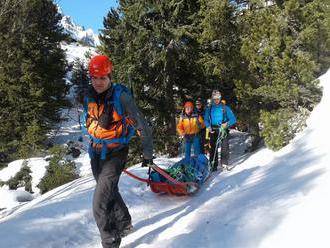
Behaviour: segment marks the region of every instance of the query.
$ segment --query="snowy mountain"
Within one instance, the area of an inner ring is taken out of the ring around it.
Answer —
[[[69,43],[65,42],[62,42],[61,46],[63,50],[65,50],[66,54],[66,58],[69,64],[73,64],[73,62],[77,59],[86,63],[87,65],[87,61],[86,52],[92,55],[96,53],[96,46],[101,45],[99,40],[98,35],[94,34],[93,30],[91,29],[86,30],[82,27],[74,22],[73,18],[64,14],[60,7],[58,5],[58,9],[62,16],[61,24],[63,27],[65,32],[69,34],[71,38],[78,42],[73,42]],[[70,72],[67,76],[67,79],[70,80]]]
[[[243,133],[233,132],[230,140],[232,163],[236,166],[232,171],[214,174],[194,196],[177,197],[168,195],[158,195],[151,192],[147,185],[123,175],[120,182],[120,190],[133,218],[134,231],[122,240],[122,247],[176,247],[245,248],[312,247],[325,248],[330,247],[330,237],[327,232],[330,221],[330,203],[328,199],[330,184],[330,173],[329,169],[330,157],[328,145],[330,134],[328,126],[330,99],[330,70],[320,78],[323,89],[322,101],[313,111],[308,121],[308,127],[302,132],[287,146],[277,153],[264,148],[253,154],[243,154],[245,137]],[[79,162],[85,170],[85,176],[51,191],[29,202],[7,210],[0,220],[0,233],[1,247],[10,247],[25,248],[34,247],[97,248],[101,247],[99,234],[91,210],[92,197],[95,183],[90,171],[88,154],[79,157]],[[164,168],[181,158],[172,159],[159,158],[155,162]],[[146,169],[137,165],[129,170],[146,178]]]
[[[64,15],[60,8],[59,9],[63,16],[61,21],[61,25],[62,25],[66,33],[70,35],[70,37],[77,41],[79,41],[84,44],[88,46],[92,46],[94,47],[100,44],[100,42],[98,36],[94,33],[92,29],[88,29],[86,30],[82,27],[81,26],[76,24],[72,18],[72,17]]]

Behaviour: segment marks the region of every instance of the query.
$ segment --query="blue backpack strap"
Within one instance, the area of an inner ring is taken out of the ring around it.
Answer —
[[[83,133],[89,136],[92,143],[98,144],[102,144],[101,153],[101,158],[103,161],[106,157],[107,149],[107,145],[116,143],[123,144],[127,145],[132,137],[135,133],[135,129],[133,126],[127,125],[125,118],[123,109],[120,101],[120,97],[123,92],[128,93],[126,94],[132,95],[131,91],[125,86],[121,84],[113,84],[113,96],[111,100],[108,104],[113,104],[116,111],[122,117],[122,121],[123,129],[128,129],[128,132],[125,136],[124,133],[121,137],[114,139],[108,140],[98,139],[89,134],[87,130],[86,123],[88,115],[88,104],[94,100],[91,98],[85,97],[84,102],[84,118]],[[89,154],[92,159],[93,156],[93,150],[90,144],[89,150]]]
[[[85,134],[89,135],[87,129],[86,122],[87,124],[88,114],[88,105],[90,101],[91,103],[91,99],[89,97],[85,96],[84,99],[83,110],[83,114],[81,118],[80,116],[80,120],[82,124],[82,128],[83,134]]]
[[[88,103],[92,101],[90,97],[85,96],[84,99],[83,110],[83,114],[81,118],[80,116],[80,120],[82,124],[82,132],[84,135],[88,135],[91,138],[90,134],[88,133],[86,123],[87,125],[88,113]],[[93,150],[91,145],[89,145],[88,148],[88,153],[90,158],[93,158],[94,155]]]
[[[114,106],[116,110],[119,115],[123,116],[123,109],[121,104],[120,99],[121,94],[125,92],[126,93],[132,97],[132,92],[125,86],[121,84],[116,83],[114,84],[113,85],[114,89],[113,90],[113,96]]]
[[[128,134],[125,136],[118,139],[122,139],[123,137],[123,141],[126,143],[128,143],[131,138],[134,134],[135,132],[135,128],[132,126],[127,126],[127,124],[125,118],[124,113],[120,99],[121,96],[124,92],[133,98],[132,91],[125,86],[121,84],[115,84],[113,85],[114,89],[113,97],[114,101],[114,107],[118,114],[123,117],[122,119],[122,123],[123,127],[128,129]]]

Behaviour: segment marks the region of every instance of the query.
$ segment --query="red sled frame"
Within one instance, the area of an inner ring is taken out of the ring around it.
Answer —
[[[150,186],[151,191],[155,193],[167,193],[173,195],[189,195],[193,194],[198,191],[199,187],[198,183],[192,182],[180,182],[175,179],[168,174],[168,173],[158,166],[154,164],[148,166],[157,172],[168,180],[168,182],[155,182],[153,181],[149,178],[147,179],[139,177],[125,169],[124,170],[125,173],[135,179],[146,183]]]

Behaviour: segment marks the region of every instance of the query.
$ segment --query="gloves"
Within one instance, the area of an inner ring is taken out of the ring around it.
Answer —
[[[209,151],[210,147],[211,149],[210,143],[206,143],[205,145],[204,143],[204,149],[205,151]]]
[[[224,122],[226,123],[222,123],[222,126],[224,129],[228,128],[228,122]]]
[[[210,133],[214,133],[215,132],[211,129],[213,128],[206,128],[206,135],[205,139],[208,140],[210,140]]]
[[[144,158],[142,162],[141,167],[146,167],[153,164],[153,159],[146,159]]]

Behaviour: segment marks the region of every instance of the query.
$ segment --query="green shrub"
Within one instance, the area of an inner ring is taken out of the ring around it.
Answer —
[[[19,187],[25,187],[25,191],[32,193],[32,176],[30,175],[31,171],[30,167],[26,164],[29,163],[25,160],[23,163],[21,168],[19,172],[17,172],[15,176],[10,178],[6,183],[9,187],[9,189],[15,190]]]
[[[79,176],[75,170],[75,162],[64,159],[68,149],[63,146],[56,145],[50,149],[51,157],[46,173],[38,185],[38,187],[42,194],[71,181],[76,180]]]
[[[301,108],[297,112],[289,109],[280,109],[276,111],[268,112],[261,112],[261,118],[263,127],[262,128],[261,134],[265,141],[267,146],[275,151],[280,149],[286,145],[294,138],[295,134],[303,130],[306,125],[306,120],[310,113],[307,109]]]

